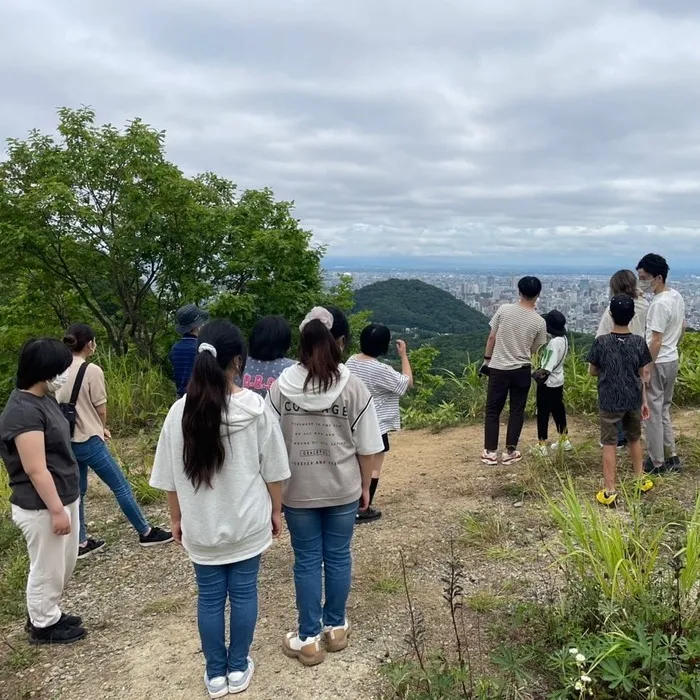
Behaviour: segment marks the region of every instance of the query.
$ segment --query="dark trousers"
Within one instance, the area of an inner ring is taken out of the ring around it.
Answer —
[[[524,414],[531,382],[531,367],[528,365],[515,370],[506,370],[490,369],[485,414],[485,449],[492,452],[498,450],[500,417],[508,397],[510,402],[510,411],[507,429],[506,444],[506,449],[516,449],[524,422]]]
[[[536,397],[537,409],[537,418],[538,440],[545,441],[548,439],[548,428],[550,415],[553,419],[559,435],[567,433],[567,424],[566,411],[563,396],[563,386],[557,387],[548,387],[545,385],[538,385]]]

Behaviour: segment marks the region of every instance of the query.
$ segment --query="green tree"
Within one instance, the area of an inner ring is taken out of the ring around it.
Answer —
[[[228,316],[246,328],[258,314],[275,312],[297,318],[321,292],[320,260],[324,251],[310,247],[311,236],[292,215],[292,203],[275,201],[271,190],[237,192],[234,184],[209,172],[190,179],[165,158],[165,135],[136,118],[121,131],[111,125],[97,126],[93,110],[59,109],[58,139],[32,130],[26,140],[10,139],[7,160],[0,164],[0,231],[5,251],[0,263],[0,280],[51,292],[38,302],[42,314],[53,314],[60,325],[79,318],[97,323],[114,352],[122,354],[134,345],[143,355],[156,356],[171,332],[172,314],[182,302],[208,303],[216,314]]]

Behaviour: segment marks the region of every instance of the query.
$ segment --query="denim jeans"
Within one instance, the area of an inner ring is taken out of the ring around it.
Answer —
[[[355,501],[349,504],[333,507],[300,509],[285,506],[284,511],[295,557],[294,572],[300,638],[316,637],[322,630],[322,626],[342,626],[345,622],[347,601],[351,585],[351,544],[359,503]],[[322,578],[325,573],[325,605],[322,605]]]
[[[72,448],[79,466],[80,484],[80,507],[79,512],[80,526],[79,541],[83,544],[87,539],[84,503],[88,485],[88,467],[92,469],[103,482],[108,486],[115,496],[124,515],[140,535],[146,534],[150,528],[149,524],[136,501],[129,483],[104,441],[97,436],[93,436],[88,441],[81,443],[72,443]]]
[[[232,564],[216,565],[193,564],[199,591],[198,598],[198,627],[209,679],[224,676],[233,671],[245,672],[248,666],[247,660],[257,621],[258,609],[257,583],[261,555]],[[227,597],[230,601],[230,643],[227,651],[225,636],[225,609]]]

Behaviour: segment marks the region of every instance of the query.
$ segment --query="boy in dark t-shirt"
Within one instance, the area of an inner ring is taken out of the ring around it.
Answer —
[[[617,494],[615,488],[617,434],[616,423],[622,422],[639,490],[645,492],[653,488],[653,483],[643,472],[643,453],[641,443],[641,421],[650,417],[646,399],[645,380],[652,362],[651,354],[644,338],[631,334],[628,326],[634,316],[634,300],[626,295],[616,295],[611,300],[610,311],[614,324],[612,332],[595,339],[587,358],[590,374],[598,377],[598,390],[603,458],[604,488],[595,497],[600,504],[610,507],[617,506]]]

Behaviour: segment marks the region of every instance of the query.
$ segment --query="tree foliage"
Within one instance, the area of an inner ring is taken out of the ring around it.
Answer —
[[[188,178],[165,155],[165,135],[136,118],[122,130],[110,125],[97,126],[92,109],[61,109],[56,137],[33,130],[25,140],[10,139],[7,160],[0,164],[0,231],[4,253],[0,261],[0,280],[5,291],[0,298],[3,310],[24,303],[27,314],[60,327],[78,319],[96,323],[113,350],[121,355],[133,346],[145,356],[158,357],[170,336],[173,312],[185,302],[207,303],[215,314],[228,317],[246,330],[260,313],[282,313],[293,319],[302,315],[321,293],[320,260],[324,251],[311,247],[311,236],[292,215],[292,202],[277,202],[269,189],[238,192],[234,183],[210,173]]]

